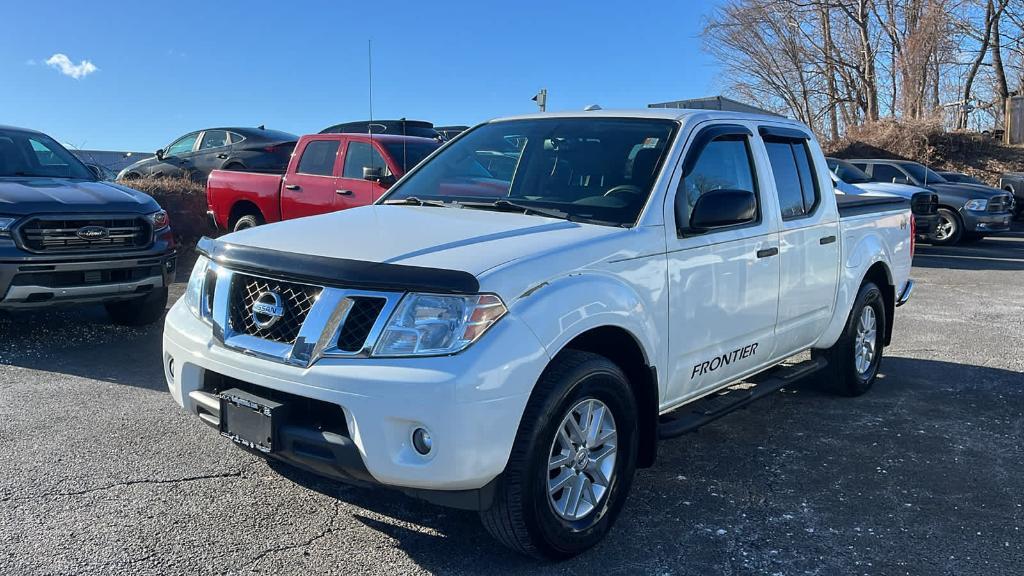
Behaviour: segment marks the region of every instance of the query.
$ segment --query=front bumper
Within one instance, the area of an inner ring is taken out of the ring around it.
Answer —
[[[529,394],[548,361],[546,352],[532,332],[511,313],[494,326],[481,342],[454,356],[422,358],[323,358],[307,369],[246,355],[217,343],[208,324],[194,317],[181,300],[168,311],[164,334],[164,371],[171,394],[179,405],[211,426],[219,426],[219,399],[209,382],[225,377],[266,393],[302,398],[339,407],[344,423],[332,432],[301,424],[286,428],[280,447],[267,455],[338,480],[384,484],[439,503],[466,508],[485,507],[490,484],[505,468]],[[414,450],[411,439],[413,429],[425,427],[433,437],[433,449],[425,457]]]
[[[967,210],[961,212],[964,220],[965,228],[969,231],[980,233],[1001,232],[1009,230],[1011,226],[1012,214],[1011,212],[996,213],[978,212]]]

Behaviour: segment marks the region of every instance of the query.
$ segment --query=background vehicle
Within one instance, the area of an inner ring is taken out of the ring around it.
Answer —
[[[977,185],[988,186],[986,184],[977,178],[964,173],[952,171],[938,171],[937,173],[944,178],[947,182],[956,183],[976,184]]]
[[[535,115],[485,123],[460,136],[410,172],[377,204],[204,240],[185,295],[169,312],[163,337],[165,376],[176,403],[251,451],[333,478],[383,484],[446,505],[479,510],[485,526],[498,539],[519,552],[550,558],[570,557],[596,544],[607,533],[626,501],[635,469],[654,463],[658,439],[683,434],[818,370],[842,395],[860,395],[872,386],[891,334],[895,308],[910,298],[913,219],[905,199],[845,197],[838,206],[824,158],[808,127],[783,118],[712,111],[650,109]],[[511,142],[519,152],[518,167],[507,181],[486,171],[477,160],[484,152],[507,152]],[[786,359],[810,350],[812,360],[772,371]],[[742,380],[753,386],[728,389]]]
[[[457,125],[451,126],[434,127],[439,134],[442,140],[447,141],[452,139],[456,136],[469,129],[469,126],[461,125]]]
[[[101,165],[89,162],[85,162],[85,165],[96,175],[99,180],[112,182],[117,179],[117,173]]]
[[[1014,217],[1021,218],[1024,214],[1024,173],[1018,172],[1013,172],[1009,173],[1005,173],[1000,177],[999,184],[999,188],[1011,194],[1014,201]]]
[[[281,172],[287,164],[298,137],[289,133],[261,128],[232,127],[228,128],[213,128],[192,132],[179,138],[166,147],[157,151],[155,156],[141,160],[127,167],[118,175],[118,179],[125,180],[147,177],[169,176],[173,177],[188,176],[202,183],[214,169],[245,170],[264,172]]]
[[[353,121],[334,125],[322,130],[320,134],[342,133],[363,134],[380,134],[421,137],[438,140],[443,138],[430,122],[413,120],[400,119],[394,120]]]
[[[1009,230],[1011,217],[1010,209],[1012,202],[1011,195],[998,189],[982,185],[947,182],[942,176],[921,164],[909,161],[878,159],[848,159],[850,163],[869,174],[873,181],[915,185],[933,190],[938,194],[939,203],[938,214],[939,220],[930,238],[933,243],[941,245],[951,245],[963,241],[977,241],[992,233]]]
[[[842,188],[844,193],[855,195],[880,196],[896,196],[909,200],[916,222],[916,231],[919,237],[928,237],[935,229],[939,221],[937,212],[939,203],[938,196],[934,191],[916,186],[884,182],[875,182],[871,180],[870,176],[852,164],[842,159],[826,157],[827,164],[836,179],[851,186]]]
[[[388,135],[344,134],[321,134],[300,137],[284,176],[236,171],[213,171],[207,183],[207,200],[212,221],[218,229],[238,230],[266,223],[335,211],[370,204],[410,168],[420,162],[440,145],[436,139]]]
[[[166,213],[150,196],[117,184],[101,181],[92,170],[50,137],[36,131],[0,126],[0,301],[0,310],[26,309],[64,304],[103,303],[116,324],[150,324],[164,313],[169,285],[175,268],[174,242]]]

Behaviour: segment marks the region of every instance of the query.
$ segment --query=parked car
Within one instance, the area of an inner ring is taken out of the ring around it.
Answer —
[[[102,181],[85,164],[49,136],[32,130],[0,126],[0,303],[0,310],[17,310],[73,304],[103,303],[113,322],[134,325],[153,323],[163,314],[175,267],[175,247],[166,212],[148,195],[114,183]]]
[[[400,119],[398,120],[373,120],[348,122],[334,125],[322,130],[321,134],[343,133],[364,134],[379,134],[409,136],[413,136],[438,140],[443,139],[431,122]]]
[[[1008,230],[1010,226],[1012,198],[1005,191],[982,185],[948,182],[942,176],[923,165],[912,161],[877,159],[850,159],[849,162],[870,175],[873,181],[915,185],[935,191],[939,196],[938,222],[931,237],[932,242],[939,245],[950,245],[965,241],[979,241],[987,235]]]
[[[976,184],[977,185],[987,186],[985,183],[977,178],[964,173],[952,171],[938,171],[937,173],[944,178],[947,182],[956,183]]]
[[[434,127],[443,141],[448,141],[470,128],[469,126],[461,125],[457,125],[453,126]]]
[[[102,165],[90,162],[84,162],[87,167],[96,175],[99,180],[112,182],[117,180],[117,173]]]
[[[1024,214],[1024,173],[1020,172],[1005,173],[1000,177],[999,184],[999,188],[1009,193],[1014,201],[1013,211],[1016,218],[1021,218]]]
[[[807,126],[782,118],[704,110],[649,109],[535,115],[489,122],[461,135],[414,169],[372,206],[261,227],[204,240],[184,296],[169,312],[163,337],[164,372],[171,395],[184,409],[249,451],[336,479],[389,486],[443,505],[478,510],[489,533],[516,551],[548,558],[570,557],[595,545],[609,530],[626,502],[635,469],[654,463],[658,439],[683,434],[815,371],[844,395],[863,395],[872,385],[893,330],[894,309],[910,298],[913,219],[905,199],[846,197],[838,206],[824,157]],[[519,167],[508,179],[494,178],[475,160],[485,151],[505,152],[511,140],[521,142]],[[805,350],[812,358],[795,366],[775,368]],[[753,387],[728,389],[743,380]]]
[[[939,204],[938,196],[934,191],[915,186],[885,182],[873,182],[867,174],[852,164],[842,159],[826,157],[827,164],[833,175],[834,181],[842,182],[851,186],[837,186],[844,194],[871,196],[897,196],[909,200],[916,222],[916,231],[919,237],[926,238],[933,233],[939,221],[937,212]]]
[[[207,195],[210,219],[216,228],[235,231],[267,223],[335,211],[373,203],[399,178],[436,149],[441,143],[432,139],[386,135],[371,136],[364,134],[320,134],[301,137],[284,175],[264,174],[239,171],[213,171],[207,183]]]
[[[118,176],[118,180],[130,180],[140,178],[166,176],[174,177],[187,176],[203,183],[214,169],[231,170],[245,170],[263,172],[282,172],[288,163],[298,137],[289,133],[266,129],[262,126],[255,128],[230,127],[226,128],[213,128],[192,132],[177,139],[166,147],[156,151],[155,156],[138,161],[122,170]]]

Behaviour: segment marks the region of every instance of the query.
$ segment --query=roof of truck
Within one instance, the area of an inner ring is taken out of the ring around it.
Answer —
[[[561,117],[570,118],[619,118],[664,119],[681,121],[693,118],[703,120],[727,119],[740,120],[760,120],[785,123],[803,127],[802,123],[794,120],[773,115],[744,112],[736,112],[700,109],[649,108],[639,109],[618,109],[579,111],[545,112],[498,118],[491,121],[500,121],[526,119],[555,118]]]

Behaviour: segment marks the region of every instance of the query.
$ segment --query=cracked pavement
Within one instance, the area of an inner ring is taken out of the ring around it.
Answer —
[[[88,308],[0,318],[0,574],[474,574],[478,573],[729,574],[849,574],[994,575],[1024,573],[1024,362],[1018,350],[1024,337],[1024,226],[1008,237],[957,248],[920,247],[913,274],[919,284],[913,301],[898,311],[895,335],[874,390],[857,400],[828,396],[809,382],[787,389],[688,436],[662,443],[656,467],[638,472],[632,494],[613,532],[598,548],[571,561],[546,566],[517,556],[494,545],[473,513],[435,507],[391,491],[357,488],[328,481],[246,454],[177,407],[166,392],[160,365],[160,327],[132,329],[110,326],[99,309]]]

